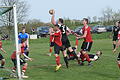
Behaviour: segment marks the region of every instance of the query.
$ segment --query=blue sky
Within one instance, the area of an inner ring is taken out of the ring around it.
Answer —
[[[29,18],[27,19],[39,19],[44,22],[49,22],[50,20],[50,14],[49,16],[48,11],[51,9],[55,9],[56,13],[56,19],[60,17],[65,18],[63,17],[67,18],[69,17],[71,19],[81,19],[88,16],[92,17],[95,16],[101,16],[102,14],[102,10],[106,8],[107,7],[113,8],[113,10],[117,10],[120,9],[120,0],[26,0],[30,6],[29,14]]]

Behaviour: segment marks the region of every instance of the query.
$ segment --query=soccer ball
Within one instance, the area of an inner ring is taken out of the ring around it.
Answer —
[[[54,9],[50,9],[52,10],[49,10],[49,14],[52,15],[54,14]]]

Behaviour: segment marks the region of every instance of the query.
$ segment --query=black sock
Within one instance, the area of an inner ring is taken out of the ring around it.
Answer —
[[[64,60],[66,64],[68,64],[68,60],[67,57],[68,56],[64,57]]]
[[[75,51],[70,52],[73,54],[76,60],[78,60],[78,56],[76,55]]]
[[[113,49],[117,48],[116,47],[116,44],[113,44]]]
[[[75,51],[70,52],[73,54],[75,58],[78,62],[79,64],[80,62],[80,61],[76,53],[75,52]]]

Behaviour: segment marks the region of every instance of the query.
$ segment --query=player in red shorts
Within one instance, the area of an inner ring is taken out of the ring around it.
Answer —
[[[52,52],[52,48],[54,45],[54,38],[52,34],[53,33],[54,33],[52,26],[49,30],[50,38],[50,45],[49,52],[48,56],[51,56]]]
[[[19,47],[21,47],[21,49],[18,54],[20,55],[20,65],[24,65],[22,67],[22,77],[24,78],[25,77],[24,73],[25,73],[28,65],[24,59],[21,57],[23,56],[27,58],[28,60],[32,61],[32,59],[27,56],[24,52],[24,49],[26,45],[25,41],[27,40],[23,39],[21,40],[22,42],[23,43],[19,44]],[[11,59],[14,65],[12,72],[16,72],[17,65],[16,54],[17,54],[16,51],[14,51],[11,56]],[[27,77],[27,76],[26,75],[26,77]]]
[[[91,63],[90,59],[88,55],[88,53],[91,49],[93,41],[92,39],[91,32],[90,33],[91,29],[88,25],[88,20],[89,19],[85,18],[84,17],[83,22],[84,27],[82,28],[83,34],[83,35],[76,38],[80,39],[78,38],[83,38],[84,39],[83,43],[81,47],[81,51],[79,52],[83,53],[81,55],[82,62],[81,65],[84,65],[84,59],[85,57],[88,62],[88,65],[91,65]]]
[[[5,62],[5,60],[1,53],[0,54],[1,65],[0,68],[4,68]],[[5,53],[7,52],[2,48],[2,41],[0,39],[0,50]]]

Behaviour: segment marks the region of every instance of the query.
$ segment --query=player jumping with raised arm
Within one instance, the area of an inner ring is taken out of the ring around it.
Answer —
[[[80,62],[75,52],[72,48],[70,44],[70,41],[69,41],[67,33],[71,33],[71,31],[67,26],[63,24],[64,22],[65,21],[61,18],[60,17],[57,23],[55,20],[55,12],[53,9],[53,14],[50,15],[52,15],[51,22],[53,25],[58,25],[58,26],[62,33],[62,42],[64,49],[65,53],[67,48],[75,57],[78,62],[79,65]],[[68,63],[67,59],[67,55],[64,56],[64,61],[66,62],[66,66],[68,66],[67,61]]]
[[[1,64],[0,68],[4,68],[5,62],[5,60],[3,56],[2,55],[1,53],[0,56]],[[7,52],[2,48],[2,41],[0,39],[0,50],[5,53]]]
[[[80,52],[82,56],[81,59],[82,57],[82,61],[81,65],[84,65],[84,59],[85,57],[88,62],[88,65],[91,65],[91,61],[88,55],[88,51],[90,51],[92,46],[93,41],[92,40],[91,31],[90,33],[91,29],[88,25],[88,21],[89,22],[87,18],[85,18],[84,17],[83,22],[84,27],[82,28],[83,34],[83,35],[76,38],[80,39],[78,38],[83,38],[84,39],[83,43],[81,47],[81,51]]]

